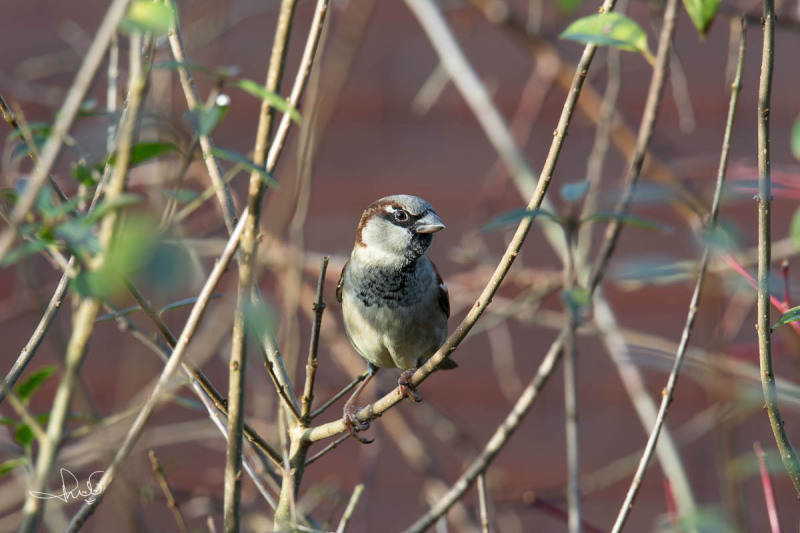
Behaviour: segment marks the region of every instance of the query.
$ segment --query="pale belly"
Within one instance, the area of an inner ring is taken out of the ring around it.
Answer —
[[[437,314],[437,318],[431,319],[430,312],[424,313],[424,309],[430,309],[431,302],[419,302],[407,307],[395,307],[365,306],[355,296],[346,294],[343,303],[348,312],[343,313],[346,332],[351,342],[362,357],[379,367],[407,369],[416,367],[418,363],[428,358],[443,344],[447,334],[447,321],[444,314]]]

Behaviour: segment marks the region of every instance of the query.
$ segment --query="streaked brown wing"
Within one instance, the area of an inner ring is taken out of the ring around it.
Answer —
[[[450,318],[450,306],[449,293],[447,288],[435,264],[431,262],[435,272],[437,279],[437,283],[439,288],[438,299],[439,304],[441,308],[444,312],[447,317]]]
[[[337,301],[341,303],[343,299],[342,293],[343,287],[343,283],[345,270],[349,261],[346,261],[342,269],[337,285],[336,293],[336,297]]]

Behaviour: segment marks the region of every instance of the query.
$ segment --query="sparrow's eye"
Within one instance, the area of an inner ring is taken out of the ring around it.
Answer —
[[[399,222],[406,222],[409,218],[409,214],[404,210],[396,210],[398,211],[394,211],[393,215],[395,220]]]

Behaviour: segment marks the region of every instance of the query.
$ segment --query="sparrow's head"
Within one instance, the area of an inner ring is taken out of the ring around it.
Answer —
[[[399,264],[415,261],[424,253],[431,243],[433,233],[445,228],[444,222],[438,217],[433,208],[428,202],[418,197],[407,195],[395,195],[383,198],[371,204],[363,213],[359,223],[356,241],[356,247],[366,248],[372,261],[384,263]]]

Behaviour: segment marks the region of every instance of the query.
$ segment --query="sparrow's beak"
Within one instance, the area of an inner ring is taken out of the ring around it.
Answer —
[[[435,213],[429,212],[414,224],[414,231],[417,233],[421,233],[425,234],[438,232],[446,227],[444,223]]]

